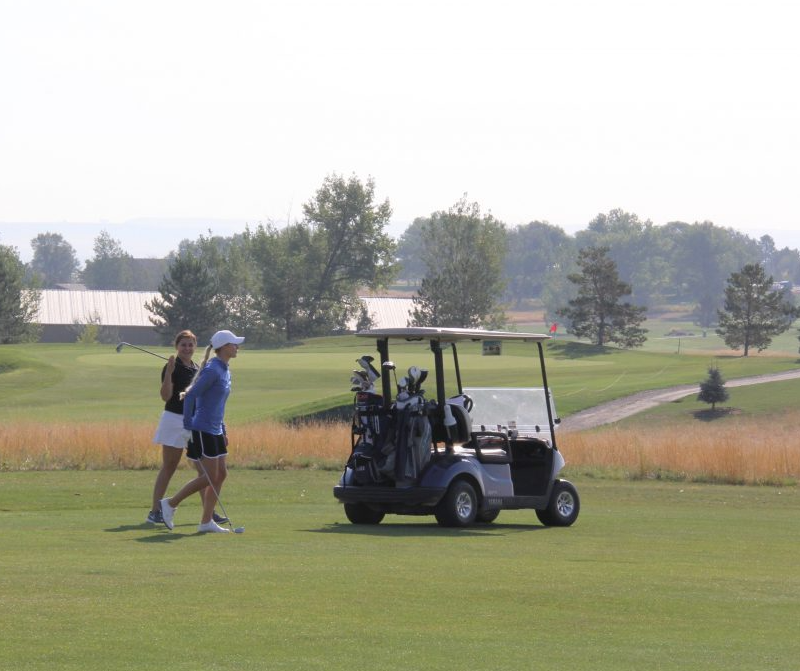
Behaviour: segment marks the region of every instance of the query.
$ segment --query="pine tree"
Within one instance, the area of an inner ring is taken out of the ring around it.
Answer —
[[[570,323],[569,331],[578,337],[589,337],[595,345],[602,346],[613,342],[627,348],[640,346],[645,342],[647,330],[639,326],[646,318],[646,307],[620,301],[621,297],[631,294],[631,286],[620,280],[615,262],[607,256],[608,247],[589,247],[581,250],[577,262],[581,272],[569,275],[567,279],[578,287],[578,297],[569,301],[567,307],[557,310],[557,314],[568,319]]]
[[[712,404],[712,411],[714,411],[716,403],[721,403],[729,399],[729,394],[725,387],[725,382],[718,368],[713,366],[708,369],[708,378],[700,384],[700,392],[696,400]]]
[[[747,264],[737,273],[733,273],[729,279],[725,291],[724,310],[718,312],[719,327],[716,331],[732,349],[743,348],[743,356],[748,356],[750,348],[755,347],[759,352],[770,346],[773,337],[788,330],[797,316],[796,308],[786,301],[782,291],[772,290],[773,278],[766,276],[764,269],[760,264]]]
[[[222,299],[218,294],[218,287],[201,261],[188,256],[176,258],[159,287],[161,298],[156,298],[144,306],[157,317],[149,317],[155,328],[162,337],[165,343],[169,343],[177,332],[183,329],[191,329],[197,336],[201,348],[207,344],[211,335],[216,331],[229,326],[226,322],[227,311]]]
[[[25,268],[20,260],[15,248],[0,244],[0,344],[17,343],[33,340],[38,334],[38,328],[33,322],[37,312],[41,293],[35,289],[24,287]]]

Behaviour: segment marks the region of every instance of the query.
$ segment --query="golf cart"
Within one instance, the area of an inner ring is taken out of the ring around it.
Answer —
[[[565,462],[557,448],[555,432],[558,421],[548,386],[544,362],[543,342],[549,339],[548,335],[458,328],[415,327],[376,329],[358,332],[356,336],[375,339],[380,361],[367,354],[356,361],[362,369],[354,370],[351,380],[355,394],[351,454],[338,484],[333,489],[334,496],[344,504],[345,514],[353,524],[378,524],[388,514],[433,515],[441,526],[465,527],[475,523],[491,523],[503,509],[534,509],[540,522],[547,526],[571,526],[577,518],[580,506],[577,490],[570,482],[556,478]],[[542,387],[509,388],[463,386],[458,357],[458,346],[480,341],[484,355],[501,354],[504,343],[536,343]],[[397,379],[397,367],[389,356],[389,342],[426,344],[433,357],[434,398],[427,399],[422,385],[430,372],[415,365],[408,368],[408,375]]]

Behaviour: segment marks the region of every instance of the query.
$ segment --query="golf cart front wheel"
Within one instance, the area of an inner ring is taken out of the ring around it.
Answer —
[[[536,510],[537,517],[545,526],[571,526],[577,519],[580,508],[580,500],[576,489],[568,480],[555,480],[550,500],[547,508],[543,510]]]
[[[478,513],[478,497],[472,485],[465,481],[460,480],[451,484],[442,500],[437,504],[434,514],[439,525],[446,527],[467,527],[474,522]]]
[[[349,521],[354,524],[378,524],[383,520],[385,513],[373,509],[363,504],[357,503],[345,503],[344,506],[345,513]]]

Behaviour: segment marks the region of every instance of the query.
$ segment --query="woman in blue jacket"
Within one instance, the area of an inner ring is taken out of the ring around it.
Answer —
[[[160,503],[164,524],[172,530],[175,509],[184,499],[210,485],[218,496],[226,476],[227,437],[224,416],[225,405],[231,389],[230,360],[237,356],[239,345],[244,342],[244,338],[235,336],[229,329],[214,333],[199,371],[184,394],[183,424],[186,435],[190,440],[187,450],[187,459],[200,463],[205,473],[187,483],[174,497],[162,499]],[[220,526],[212,519],[216,497],[212,495],[204,498],[203,509],[198,532],[227,532],[230,530]],[[216,356],[209,361],[212,348]]]

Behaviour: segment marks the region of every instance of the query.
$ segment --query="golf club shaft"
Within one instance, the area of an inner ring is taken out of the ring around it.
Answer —
[[[159,358],[164,360],[168,360],[167,358],[161,355],[141,347],[125,342],[120,342],[117,347],[117,351],[120,352],[123,346],[127,346]]]
[[[202,461],[202,454],[198,461],[209,485],[216,498],[217,503],[219,503],[221,509],[228,523],[231,528],[231,531],[235,531],[235,530],[216,489],[212,482],[204,465]]]

